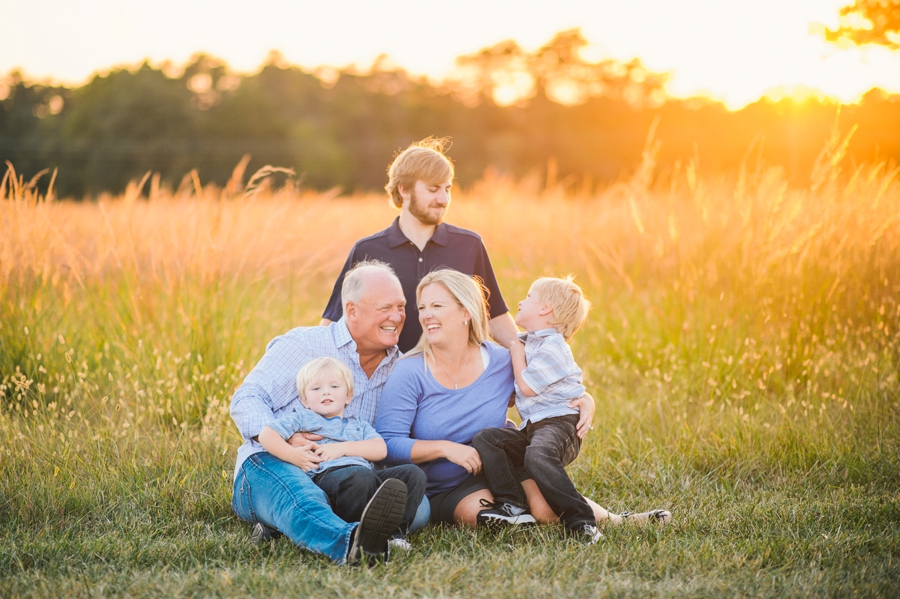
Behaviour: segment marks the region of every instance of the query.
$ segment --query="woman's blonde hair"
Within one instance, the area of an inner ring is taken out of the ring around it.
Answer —
[[[416,292],[417,305],[421,300],[422,290],[429,285],[438,284],[444,287],[461,307],[470,314],[468,325],[468,344],[479,345],[484,341],[490,339],[489,318],[487,304],[489,292],[482,282],[479,277],[471,277],[452,269],[434,270],[421,279],[417,287]],[[427,338],[427,334],[424,329],[422,335],[416,346],[404,355],[409,356],[423,353],[428,357],[433,359],[432,349]]]
[[[413,143],[405,150],[397,156],[388,168],[389,180],[385,187],[393,205],[397,208],[401,208],[403,199],[400,193],[400,187],[408,191],[414,188],[416,181],[420,180],[430,185],[442,184],[453,179],[454,175],[454,166],[444,152],[449,143],[449,139],[429,137],[421,141]]]
[[[532,284],[531,290],[542,304],[549,305],[553,311],[553,323],[558,332],[568,341],[586,320],[591,304],[584,294],[581,288],[573,281],[574,277],[570,275],[565,278],[552,278],[548,277],[540,278]]]
[[[347,389],[347,395],[348,401],[352,400],[354,392],[353,374],[349,368],[342,362],[332,357],[325,357],[312,360],[303,366],[299,371],[296,378],[296,382],[298,395],[305,406],[307,402],[304,393],[305,388],[319,376],[323,371],[328,370],[337,375],[345,382]]]

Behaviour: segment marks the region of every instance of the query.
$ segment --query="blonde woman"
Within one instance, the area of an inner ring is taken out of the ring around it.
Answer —
[[[419,318],[423,331],[420,342],[396,364],[385,385],[376,420],[376,428],[386,441],[388,448],[387,464],[411,463],[419,465],[429,478],[426,493],[431,503],[431,521],[476,526],[478,513],[494,499],[481,472],[482,464],[478,452],[469,445],[476,433],[485,428],[505,426],[508,404],[514,389],[514,377],[509,351],[489,340],[489,319],[482,288],[472,278],[453,270],[439,270],[424,276],[416,290]],[[533,518],[541,522],[554,522],[558,520],[532,480],[522,481]],[[582,438],[588,431],[594,410],[593,400],[586,395],[571,404],[580,409],[579,434]],[[597,521],[622,521],[620,517],[591,502]]]

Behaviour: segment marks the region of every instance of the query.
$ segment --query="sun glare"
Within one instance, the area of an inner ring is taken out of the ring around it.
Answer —
[[[369,5],[345,0],[315,4],[261,0],[253,11],[259,18],[235,19],[246,7],[235,0],[223,0],[215,6],[189,0],[159,0],[153,11],[144,11],[139,5],[111,0],[95,0],[88,11],[78,1],[59,4],[52,19],[43,18],[39,3],[12,0],[0,46],[0,74],[19,68],[34,81],[48,79],[70,84],[83,83],[91,74],[118,65],[135,65],[146,59],[157,65],[167,61],[183,66],[198,51],[224,59],[235,71],[254,72],[272,49],[280,51],[286,61],[311,70],[355,65],[365,70],[383,53],[410,73],[441,80],[452,71],[455,58],[511,38],[531,52],[565,29],[580,28],[590,44],[582,53],[585,61],[640,59],[651,71],[671,73],[667,91],[677,97],[704,95],[738,108],[775,89],[808,86],[847,103],[875,86],[900,93],[900,52],[831,44],[823,39],[822,30],[839,25],[839,9],[850,0],[761,0],[751,3],[726,3],[719,0],[634,0],[626,3],[610,0],[559,0],[551,6],[536,0],[522,0],[512,12],[506,3],[460,0],[451,8],[403,0],[387,0]],[[497,95],[500,102],[511,102],[521,95],[522,81],[503,82]],[[44,35],[32,36],[26,23],[41,22]]]

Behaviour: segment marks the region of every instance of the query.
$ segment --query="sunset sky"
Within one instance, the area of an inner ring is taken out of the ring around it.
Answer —
[[[5,0],[3,12],[3,32],[0,36],[0,75],[19,68],[27,78],[77,84],[115,65],[133,65],[148,57],[156,65],[168,59],[180,66],[193,54],[202,51],[221,58],[239,72],[255,71],[271,49],[279,50],[289,62],[306,67],[368,65],[382,52],[410,72],[438,79],[451,71],[455,57],[512,38],[528,49],[538,48],[559,31],[579,26],[591,45],[589,58],[641,59],[653,70],[673,72],[668,92],[677,96],[705,94],[737,108],[767,93],[777,95],[798,87],[815,89],[850,102],[874,85],[900,93],[900,53],[880,48],[839,47],[826,43],[816,30],[837,25],[839,8],[850,0],[760,0],[737,2],[718,0],[579,0],[527,1],[457,0],[451,3],[416,0],[353,1],[259,0],[254,2],[178,0],[135,1],[131,0]]]

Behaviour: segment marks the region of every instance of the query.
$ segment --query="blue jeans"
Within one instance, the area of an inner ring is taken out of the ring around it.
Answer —
[[[358,524],[345,522],[333,513],[326,495],[302,469],[281,460],[266,452],[250,455],[243,464],[235,481],[232,507],[238,518],[251,523],[259,522],[281,532],[299,547],[324,555],[341,564],[346,563],[352,532]]]
[[[350,543],[351,535],[357,524],[345,522],[333,513],[326,495],[303,470],[279,459],[266,452],[250,455],[243,464],[235,480],[232,502],[233,511],[240,519],[250,523],[259,522],[286,535],[295,545],[326,556],[338,563],[345,564]],[[430,515],[428,501],[424,500],[409,531],[417,530],[426,524]]]

